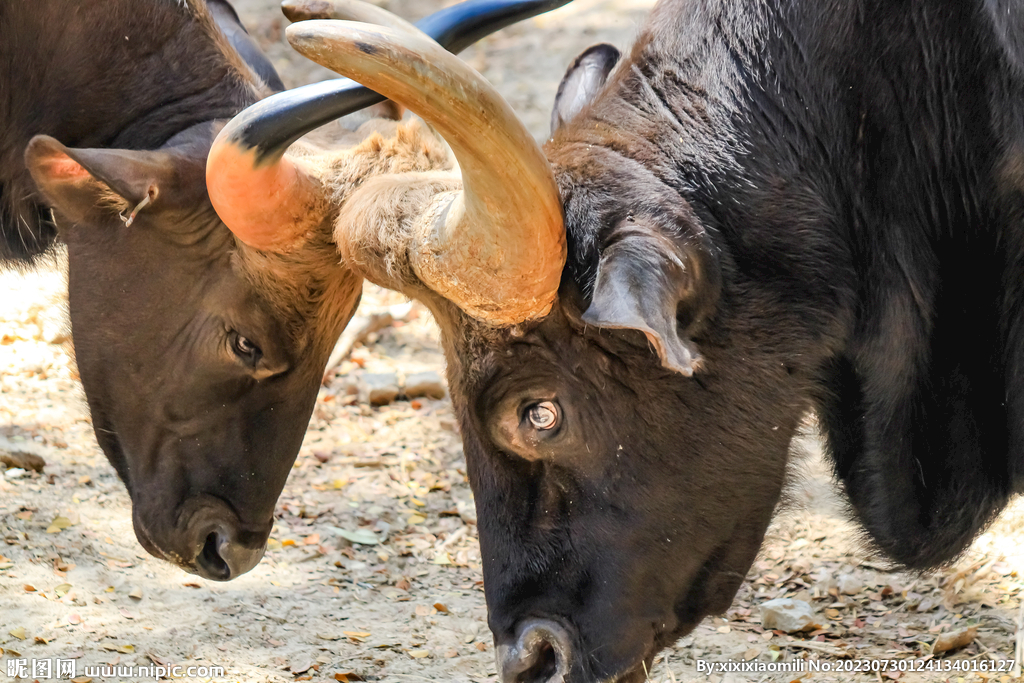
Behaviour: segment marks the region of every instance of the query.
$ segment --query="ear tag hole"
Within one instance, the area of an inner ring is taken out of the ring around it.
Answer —
[[[146,196],[141,200],[127,217],[122,213],[118,215],[124,223],[126,227],[131,227],[139,212],[151,203],[156,198],[157,192],[156,188],[151,186],[148,191]]]

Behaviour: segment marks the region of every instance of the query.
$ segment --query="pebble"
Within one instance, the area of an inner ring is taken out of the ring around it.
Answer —
[[[360,388],[360,395],[363,400],[373,406],[387,405],[394,401],[400,391],[396,373],[368,373],[363,375]]]
[[[760,608],[763,628],[788,632],[793,633],[809,630],[820,627],[820,623],[816,617],[810,604],[806,602],[789,598],[780,598],[761,603]]]
[[[861,592],[864,587],[864,582],[850,574],[840,574],[836,580],[836,586],[841,594],[850,595],[855,595]]]
[[[32,470],[42,473],[45,467],[45,460],[37,454],[21,451],[14,451],[6,452],[0,450],[0,463],[9,468],[16,468],[24,470]],[[0,449],[4,447],[0,441]]]
[[[409,399],[424,397],[434,399],[442,399],[446,394],[446,387],[444,382],[439,373],[430,371],[408,375],[406,379],[404,393]]]

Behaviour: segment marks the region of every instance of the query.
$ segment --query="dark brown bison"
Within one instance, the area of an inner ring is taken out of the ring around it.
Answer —
[[[206,162],[211,143],[225,121],[281,85],[224,1],[110,0],[104,2],[46,1],[0,3],[0,262],[30,261],[59,239],[68,249],[70,312],[76,357],[98,440],[131,494],[136,535],[147,550],[207,578],[227,580],[252,568],[262,556],[276,501],[299,448],[330,351],[358,302],[362,278],[341,267],[329,232],[311,236],[284,257],[241,246],[215,213],[206,188]],[[339,191],[379,172],[427,171],[448,162],[437,143],[425,146],[408,134],[386,142],[379,134],[337,156],[347,175],[330,180]],[[424,28],[455,50],[494,30],[565,2],[546,0],[475,1],[425,19]],[[335,118],[381,98],[348,81],[339,80],[286,93],[293,114],[312,103]],[[338,11],[362,12],[359,2],[338,4]],[[289,9],[299,17],[306,6],[295,2]]]
[[[927,567],[955,557],[1024,484],[1024,310],[1024,4],[1002,0],[948,3],[662,0],[626,58],[605,47],[582,56],[563,84],[554,119],[558,127],[542,152],[480,76],[419,35],[354,23],[307,22],[290,27],[289,38],[302,53],[402,103],[431,122],[457,155],[461,173],[389,174],[369,179],[353,192],[321,195],[304,176],[299,161],[256,167],[257,176],[279,178],[280,196],[259,208],[302,217],[281,235],[263,232],[255,210],[225,210],[246,240],[285,252],[297,234],[331,221],[345,263],[372,281],[422,299],[439,320],[478,513],[487,600],[503,682],[572,683],[641,681],[655,653],[731,602],[762,540],[782,489],[789,442],[807,410],[817,410],[835,468],[858,517],[881,550],[908,567]],[[213,152],[244,164],[245,146],[225,138]]]

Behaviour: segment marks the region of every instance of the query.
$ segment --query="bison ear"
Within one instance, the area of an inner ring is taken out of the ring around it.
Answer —
[[[660,357],[663,366],[689,378],[699,366],[701,358],[691,336],[715,308],[720,290],[720,279],[717,261],[706,246],[698,240],[680,244],[656,231],[631,226],[618,232],[613,242],[606,246],[601,253],[591,304],[582,316],[583,322],[602,328],[633,329],[644,333]]]
[[[601,89],[620,57],[620,52],[614,46],[602,43],[590,47],[579,55],[564,75],[557,92],[551,119],[551,133],[553,134],[589,104]]]
[[[177,165],[170,153],[107,149],[69,149],[50,136],[38,135],[31,140],[25,152],[25,162],[37,187],[50,205],[69,220],[76,223],[103,218],[137,206],[148,198],[147,204],[155,203],[162,192],[177,185]]]

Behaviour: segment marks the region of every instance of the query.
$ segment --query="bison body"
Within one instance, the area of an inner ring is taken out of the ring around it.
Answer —
[[[455,380],[465,401],[467,459],[480,503],[480,526],[492,627],[507,649],[505,680],[545,680],[544,658],[523,644],[550,620],[553,667],[565,652],[566,681],[643,680],[637,663],[691,629],[704,615],[725,610],[754,558],[782,489],[789,442],[808,408],[817,412],[832,462],[860,522],[883,553],[907,567],[926,568],[955,558],[1021,487],[1024,461],[1021,355],[1024,128],[1020,6],[1006,3],[761,3],[661,2],[632,51],[576,117],[555,132],[546,149],[561,190],[569,249],[560,297],[565,313],[516,338],[454,354],[475,361]],[[495,428],[495,391],[530,400],[564,396],[564,429],[544,448],[510,445]],[[692,378],[668,371],[675,356],[696,356]]]
[[[292,43],[315,59],[398,100],[437,125],[459,155],[465,191],[453,201],[450,185],[427,193],[420,178],[388,179],[387,191],[407,186],[405,209],[373,205],[385,185],[370,183],[341,205],[335,236],[346,257],[366,278],[425,300],[439,320],[477,508],[487,599],[503,680],[509,683],[641,682],[654,655],[709,615],[726,609],[754,559],[782,491],[790,441],[809,410],[817,411],[832,462],[857,516],[881,551],[910,568],[934,566],[961,552],[1022,485],[1024,274],[1024,7],[1018,2],[845,2],[662,0],[626,57],[607,47],[581,55],[560,88],[553,136],[544,148],[564,218],[564,239],[550,239],[547,210],[488,231],[449,218],[483,201],[501,218],[507,191],[486,159],[506,159],[516,145],[476,151],[447,119],[464,115],[432,94],[446,82],[476,83],[457,63],[425,76],[436,57],[427,44],[355,26],[290,28]],[[524,312],[518,299],[503,311],[504,283],[525,289],[542,280],[523,271],[524,255],[554,265],[561,284]],[[547,206],[545,172],[506,175],[507,186],[536,188],[537,207]],[[468,293],[459,288],[472,277],[483,284]]]

